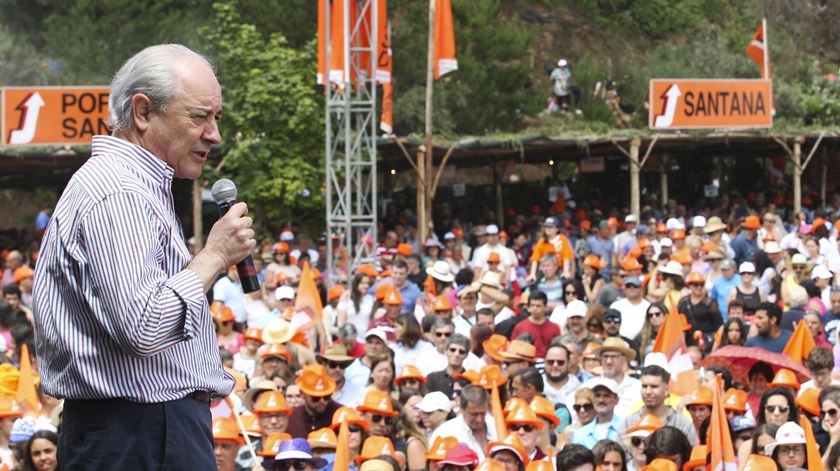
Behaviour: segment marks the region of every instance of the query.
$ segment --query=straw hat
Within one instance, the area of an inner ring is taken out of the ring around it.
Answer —
[[[720,217],[714,216],[709,218],[703,230],[704,234],[708,234],[722,230],[724,230],[728,227],[722,221]]]
[[[596,352],[599,357],[605,352],[614,351],[621,353],[627,358],[628,362],[632,361],[636,357],[636,352],[630,348],[624,340],[619,337],[608,337]]]
[[[535,346],[520,340],[514,340],[509,345],[506,351],[502,352],[501,354],[505,361],[513,360],[526,361],[530,363],[536,363],[536,351]]]
[[[255,397],[260,393],[267,391],[278,391],[279,389],[278,385],[273,381],[269,380],[262,380],[247,390],[245,392],[242,397],[243,404],[248,410],[252,409]]]
[[[295,332],[290,323],[281,317],[277,317],[269,322],[264,328],[262,332],[262,340],[268,344],[281,344],[289,341],[294,336]]]
[[[433,278],[445,283],[450,283],[454,282],[455,277],[452,273],[450,265],[448,262],[441,260],[435,262],[432,266],[426,269],[426,273]]]
[[[491,271],[486,271],[483,275],[480,282],[483,285],[487,285],[491,287],[499,289],[504,289],[501,285],[499,273]]]
[[[333,344],[335,345],[330,345],[325,348],[322,354],[315,355],[319,362],[324,363],[331,361],[342,364],[345,368],[351,364],[355,359],[347,354],[347,351],[345,346],[341,344]]]
[[[328,375],[322,365],[306,365],[303,369],[300,375],[295,381],[303,393],[309,396],[316,397],[322,397],[329,396],[335,391],[336,387],[335,380]]]

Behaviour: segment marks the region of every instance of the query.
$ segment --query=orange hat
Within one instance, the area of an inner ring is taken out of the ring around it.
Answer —
[[[366,439],[363,445],[361,453],[356,458],[356,463],[361,463],[367,460],[383,455],[390,456],[396,458],[394,446],[391,440],[387,437],[375,436],[371,436]]]
[[[291,415],[291,409],[286,403],[285,397],[283,393],[279,391],[266,391],[258,397],[258,401],[254,404],[253,409],[254,414],[259,415],[266,413],[271,414],[278,413],[282,413],[287,415]]]
[[[486,354],[496,361],[504,361],[502,354],[507,348],[508,344],[508,340],[505,336],[498,334],[493,334],[481,344]]]
[[[510,240],[510,236],[509,235],[505,230],[501,230],[499,233],[499,237],[506,240]]]
[[[505,421],[506,424],[530,424],[535,426],[538,430],[542,430],[544,424],[531,409],[529,405],[517,407],[506,416]]]
[[[427,460],[436,461],[440,461],[444,459],[447,451],[455,447],[459,443],[457,438],[450,436],[445,437],[437,436],[425,456]]]
[[[347,423],[361,426],[364,430],[368,430],[369,427],[367,421],[361,418],[361,417],[356,410],[349,407],[340,407],[333,415],[330,428],[334,430],[338,428],[342,422],[347,422]]]
[[[590,220],[589,220],[583,219],[580,224],[580,228],[587,231],[591,229],[592,224]]]
[[[265,440],[261,451],[255,452],[259,456],[273,458],[279,453],[279,446],[281,442],[287,441],[292,439],[291,435],[287,433],[281,433],[279,434],[269,434]]]
[[[287,242],[279,242],[274,244],[272,249],[274,253],[284,252],[288,253],[290,252],[290,248]]]
[[[600,257],[593,254],[591,254],[586,256],[583,262],[583,265],[594,269],[599,270],[603,268],[602,266]]]
[[[815,416],[820,416],[821,409],[819,401],[820,389],[814,388],[809,388],[801,392],[795,400],[799,407],[809,413]]]
[[[356,273],[361,273],[365,275],[373,278],[377,278],[377,272],[375,266],[372,264],[361,264],[356,269]]]
[[[495,252],[491,252],[488,256],[486,261],[488,262],[486,263],[500,263],[500,258],[499,254]]]
[[[777,469],[776,462],[771,457],[755,454],[750,454],[747,460],[742,471],[763,471]]]
[[[812,229],[811,234],[815,233],[818,228],[823,226],[826,224],[826,220],[824,218],[818,217],[813,220],[812,225],[811,224]]]
[[[800,387],[800,384],[794,372],[788,369],[782,368],[777,371],[771,383],[769,383],[769,387],[789,387],[794,389],[798,391]]]
[[[535,346],[520,340],[514,340],[509,345],[506,351],[501,354],[505,361],[515,360],[522,361],[526,361],[530,363],[536,363],[536,351]]]
[[[464,233],[462,229],[458,228],[454,229],[453,228],[452,233],[457,237],[463,237],[464,235]]]
[[[218,308],[216,312],[213,316],[214,320],[219,323],[230,322],[235,321],[235,317],[231,309],[227,306],[222,305]]]
[[[261,329],[252,327],[247,329],[243,335],[243,339],[246,340],[250,339],[258,342],[262,345],[264,342],[262,338],[262,333]]]
[[[505,416],[509,415],[512,411],[521,407],[528,407],[528,403],[522,399],[517,397],[513,397],[508,399],[503,410],[503,415]]]
[[[656,233],[659,233],[666,234],[669,232],[666,224],[662,223],[657,223],[655,229]]]
[[[309,396],[318,397],[323,397],[331,395],[336,390],[336,382],[326,372],[325,368],[321,365],[317,364],[311,364],[304,367],[301,373],[295,381],[303,393]]]
[[[530,404],[531,410],[538,416],[551,422],[553,428],[559,427],[561,420],[556,415],[554,406],[551,401],[542,396],[537,395],[532,400]]]
[[[600,344],[593,342],[588,342],[584,350],[581,354],[583,358],[599,358],[599,350],[602,346]]]
[[[233,418],[219,417],[212,420],[212,431],[213,439],[217,441],[233,441],[241,445],[244,443],[244,439],[240,436],[238,426]]]
[[[616,227],[619,225],[618,221],[616,217],[609,217],[607,220],[607,222],[608,226],[615,227]]]
[[[310,432],[307,436],[307,441],[312,449],[321,448],[337,448],[337,437],[333,430],[327,427]]]
[[[405,243],[402,243],[398,244],[396,249],[398,253],[404,256],[409,256],[413,253],[413,249],[410,244]]]
[[[629,436],[647,436],[665,425],[663,423],[657,416],[646,412],[641,418],[637,425],[628,429],[627,432]]]
[[[689,284],[698,283],[703,284],[705,283],[705,279],[701,273],[692,271],[693,272],[690,272],[686,280],[686,283]]]
[[[441,295],[435,297],[433,305],[433,311],[447,311],[452,310],[452,306],[450,302],[449,297],[445,295]]]
[[[554,471],[555,468],[551,461],[547,459],[539,459],[541,460],[536,460],[528,464],[525,471]]]
[[[459,379],[465,379],[470,383],[474,385],[479,381],[480,376],[478,371],[472,370],[467,370],[462,373],[456,373],[452,378]]]
[[[372,413],[390,416],[395,416],[399,414],[393,408],[391,401],[387,392],[376,390],[372,390],[367,393],[362,404],[357,406],[357,410],[361,412],[367,411]]]
[[[390,276],[391,274],[390,270],[386,268],[379,272],[378,277],[381,278],[386,278]]]
[[[627,257],[635,259],[637,259],[642,256],[642,252],[641,247],[635,246],[637,247],[634,247],[628,252]]]
[[[17,284],[24,280],[29,278],[33,278],[35,272],[29,267],[25,265],[14,270],[13,276],[14,278],[14,283]]]
[[[747,400],[747,392],[735,388],[731,388],[725,392],[723,404],[726,411],[731,411],[743,414],[746,410]]]
[[[692,471],[696,467],[701,467],[706,464],[707,452],[707,445],[699,445],[693,447],[690,457],[689,461],[683,464],[683,471]]]
[[[639,247],[642,249],[648,248],[652,248],[653,246],[652,242],[648,238],[644,237],[646,238],[641,238],[638,243],[639,243]]]
[[[746,229],[754,229],[756,230],[762,227],[759,217],[754,215],[746,217],[744,221],[741,226]]]
[[[490,458],[485,458],[474,471],[506,471],[506,466],[502,463],[497,460]]]
[[[393,288],[388,291],[382,301],[382,304],[387,305],[403,305],[403,300],[399,290]]]
[[[393,285],[386,283],[382,283],[377,285],[375,289],[375,299],[379,301],[383,300],[389,291],[393,290]]]
[[[529,464],[530,460],[522,443],[517,434],[510,433],[501,441],[493,441],[488,444],[486,450],[486,455],[490,457],[496,452],[506,450],[513,452],[526,467]]]
[[[679,471],[676,464],[670,460],[661,458],[657,458],[652,461],[648,464],[642,467],[640,471]]]
[[[263,360],[270,357],[277,357],[284,358],[287,363],[291,363],[292,359],[291,355],[282,344],[275,343],[273,344],[269,344],[261,349],[260,358]]]
[[[712,390],[707,387],[701,386],[690,393],[689,400],[686,405],[703,405],[711,407],[713,402],[712,395]]]
[[[620,262],[620,267],[626,271],[634,271],[641,270],[644,268],[639,261],[635,258],[629,257],[624,257]]]
[[[21,417],[25,414],[20,404],[13,396],[11,397],[8,396],[0,398],[0,418],[4,418]]]
[[[675,261],[683,265],[692,263],[692,260],[688,255],[675,254],[670,256],[670,261]]]
[[[701,245],[701,251],[705,253],[708,253],[713,251],[714,250],[719,250],[720,246],[717,244],[713,242],[706,242]]]
[[[394,383],[398,383],[403,380],[408,379],[416,379],[423,383],[427,382],[426,378],[417,367],[413,365],[408,364],[403,366],[399,373],[399,375],[394,378]]]
[[[344,286],[338,283],[337,285],[330,287],[327,294],[327,298],[328,302],[333,300],[340,299],[344,292]]]
[[[497,365],[485,365],[480,369],[478,376],[473,384],[487,389],[491,389],[495,387],[501,387],[505,385],[508,379],[508,377],[502,373],[501,368]]]
[[[683,240],[686,238],[686,234],[684,229],[674,229],[671,234],[671,239],[674,240]]]
[[[241,417],[244,428],[248,435],[254,437],[260,437],[262,434],[262,429],[257,415],[247,415],[243,414]]]

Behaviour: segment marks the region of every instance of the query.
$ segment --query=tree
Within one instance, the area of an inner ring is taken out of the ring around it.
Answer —
[[[25,41],[9,32],[4,26],[0,24],[0,85],[6,86],[13,85],[41,85],[45,79],[45,70],[44,61],[39,55],[36,50]]]
[[[222,132],[227,141],[220,172],[208,171],[205,178],[226,177],[236,181],[239,191],[239,199],[248,202],[256,223],[264,229],[274,225],[293,223],[311,229],[321,226],[323,218],[323,197],[321,192],[323,177],[324,101],[315,84],[315,44],[313,40],[301,49],[292,48],[282,34],[274,33],[265,38],[253,25],[245,23],[232,2],[221,2],[213,5],[216,13],[212,25],[201,30],[202,38],[214,47],[210,55],[216,62],[223,90],[224,108]]]

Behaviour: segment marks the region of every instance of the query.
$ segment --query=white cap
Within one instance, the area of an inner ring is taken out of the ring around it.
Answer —
[[[633,214],[629,214],[624,218],[624,222],[627,223],[637,223],[638,221],[637,217]]]
[[[610,379],[605,377],[596,377],[581,385],[594,391],[598,387],[603,387],[607,389],[614,394],[618,396],[618,385],[615,380]]]
[[[739,265],[739,273],[755,273],[756,269],[753,263],[746,261],[748,262],[744,262]]]
[[[456,237],[453,232],[446,232],[444,236],[444,240],[451,240],[456,238]]]
[[[808,261],[804,254],[798,253],[797,253],[793,255],[792,260],[792,264],[795,265],[803,265],[807,264]]]
[[[653,352],[646,354],[643,367],[653,366],[653,365],[662,367],[664,369],[669,370],[668,360],[664,353],[658,352]]]
[[[497,225],[493,224],[491,224],[486,226],[486,234],[489,235],[496,235],[499,233],[499,229]]]
[[[558,67],[563,67],[568,65],[568,62],[564,59],[560,59],[557,63]]]
[[[676,261],[672,260],[667,262],[665,266],[658,270],[662,273],[682,277],[684,276],[681,264]]]
[[[832,274],[825,266],[821,265],[817,265],[812,269],[811,276],[812,279],[829,279],[834,278]]]
[[[420,402],[415,405],[421,411],[428,413],[434,412],[439,410],[447,412],[450,412],[452,408],[452,404],[449,398],[442,392],[438,391],[427,393]]]
[[[567,319],[571,317],[585,317],[587,310],[587,306],[583,301],[579,300],[574,300],[569,303],[566,307],[566,311],[565,311]]]
[[[387,343],[387,334],[382,329],[378,328],[375,328],[368,330],[365,335],[366,340],[369,336],[374,336],[380,339],[385,343]]]
[[[767,456],[771,456],[776,447],[780,445],[788,445],[797,444],[806,445],[806,440],[803,428],[794,422],[787,422],[780,426],[775,436],[776,442],[765,445],[765,453]]]
[[[700,215],[693,217],[692,223],[692,227],[705,227],[707,222],[705,217]]]
[[[665,237],[659,241],[660,246],[663,247],[673,247],[673,242],[669,237]]]
[[[767,241],[764,245],[764,252],[768,254],[776,254],[781,252],[782,250],[778,243],[774,241]]]
[[[685,227],[682,222],[675,218],[669,218],[666,222],[666,226],[669,231],[671,230],[680,229],[685,229]]]
[[[295,293],[294,289],[289,286],[284,285],[277,288],[274,294],[277,301],[284,299],[288,299],[292,300],[295,299]]]
[[[280,235],[280,240],[284,242],[294,241],[295,237],[293,232],[289,231],[282,231]]]

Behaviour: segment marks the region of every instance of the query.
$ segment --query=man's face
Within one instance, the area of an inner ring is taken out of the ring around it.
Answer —
[[[840,313],[840,293],[832,293],[830,297],[830,302],[832,311],[837,314],[838,313]]]
[[[633,283],[625,283],[623,291],[626,298],[633,300],[637,300],[641,295],[641,288]]]
[[[604,387],[596,387],[593,392],[594,396],[594,406],[595,412],[599,415],[607,415],[611,414],[618,402],[618,396],[614,394],[608,389]]]
[[[4,299],[7,304],[14,310],[19,309],[20,303],[20,297],[16,294],[10,293],[4,295]]]
[[[730,268],[728,267],[726,268],[722,268],[721,271],[722,274],[725,279],[728,280],[732,279],[735,273],[735,272],[734,268]]]
[[[525,384],[522,380],[520,376],[513,379],[510,385],[510,392],[512,397],[517,397],[524,400],[526,403],[530,403],[536,394],[536,391],[533,386]]]
[[[484,313],[477,316],[476,325],[485,325],[492,330],[495,328],[495,322],[493,314],[488,314]]]
[[[742,307],[740,306],[731,306],[731,304],[728,310],[728,318],[734,318],[743,319],[744,315],[744,311]]]
[[[207,66],[195,60],[187,59],[175,68],[181,90],[166,103],[166,111],[149,109],[141,122],[134,121],[140,132],[140,144],[172,167],[179,178],[195,179],[200,176],[203,165],[206,161],[212,145],[221,143],[221,138],[218,123],[222,114],[222,98],[220,86],[213,73]],[[149,103],[146,99],[140,103]]]
[[[402,288],[406,283],[407,279],[407,274],[408,272],[406,268],[402,267],[393,266],[391,269],[391,275],[394,287],[398,288]]]
[[[543,300],[534,299],[529,301],[529,312],[531,316],[540,319],[544,317],[546,305]]]
[[[614,379],[623,373],[626,367],[626,358],[622,353],[613,351],[608,351],[601,354],[601,360],[604,372],[604,376],[608,378]]]
[[[576,335],[581,335],[585,330],[585,318],[581,316],[572,316],[567,319],[567,325],[570,331]]]
[[[306,394],[303,394],[304,400],[305,405],[311,415],[320,415],[325,411],[330,400],[332,396],[318,397],[310,396]]]
[[[339,384],[344,380],[345,368],[344,363],[328,360],[327,360],[322,363],[328,375],[335,380]]]
[[[439,352],[443,352],[445,344],[448,339],[454,332],[454,327],[450,325],[438,328],[433,330],[434,342]]]
[[[812,336],[812,337],[816,338],[820,335],[822,330],[822,326],[819,318],[816,314],[810,313],[805,316],[803,320],[805,321],[808,328]]]
[[[826,387],[830,385],[831,381],[831,370],[827,368],[823,368],[818,370],[810,370],[814,380],[816,386],[821,389]]]
[[[395,421],[395,417],[369,411],[364,411],[361,415],[364,420],[368,423],[371,436],[387,436],[389,430],[389,426]]]
[[[365,350],[366,356],[371,358],[382,354],[387,348],[385,344],[382,339],[374,335],[369,335],[366,339],[365,346]]]
[[[448,361],[448,365],[453,368],[458,369],[462,367],[463,363],[467,356],[468,352],[465,346],[460,344],[452,343],[446,349],[445,353]]]
[[[401,312],[402,306],[401,304],[387,304],[383,307],[385,307],[385,313],[388,319],[395,321],[399,316]]]
[[[263,373],[266,377],[270,377],[279,371],[284,362],[285,359],[279,357],[273,356],[265,358],[262,362],[262,369]]]
[[[468,403],[467,407],[461,411],[464,421],[473,432],[477,432],[485,430],[486,424],[487,404],[483,405]]]
[[[259,415],[259,422],[263,432],[263,436],[267,436],[269,434],[274,434],[285,433],[287,429],[289,421],[289,415],[282,413],[263,413]]]
[[[459,306],[466,312],[474,312],[475,310],[478,299],[478,295],[475,293],[464,293],[458,298],[458,302]]]
[[[621,320],[621,316],[609,315],[605,317],[603,323],[605,332],[608,336],[612,337],[616,337],[620,335]]]
[[[556,276],[558,270],[558,266],[556,261],[552,260],[540,262],[540,270],[544,277],[552,279]]]
[[[411,257],[407,258],[406,262],[408,266],[408,272],[414,274],[418,272],[420,267],[417,261],[414,257]]]
[[[216,440],[214,447],[214,454],[217,467],[220,471],[224,471],[233,470],[235,467],[235,460],[240,446],[235,441],[229,440]]]
[[[771,321],[769,316],[766,310],[758,309],[755,314],[754,322],[758,331],[760,335],[769,335],[771,331]]]
[[[563,381],[568,377],[569,369],[569,364],[565,348],[553,347],[547,350],[545,356],[545,372],[546,376],[550,381],[557,382]]]
[[[642,399],[646,407],[651,408],[657,407],[663,404],[668,394],[667,385],[660,376],[644,375],[641,378]]]

